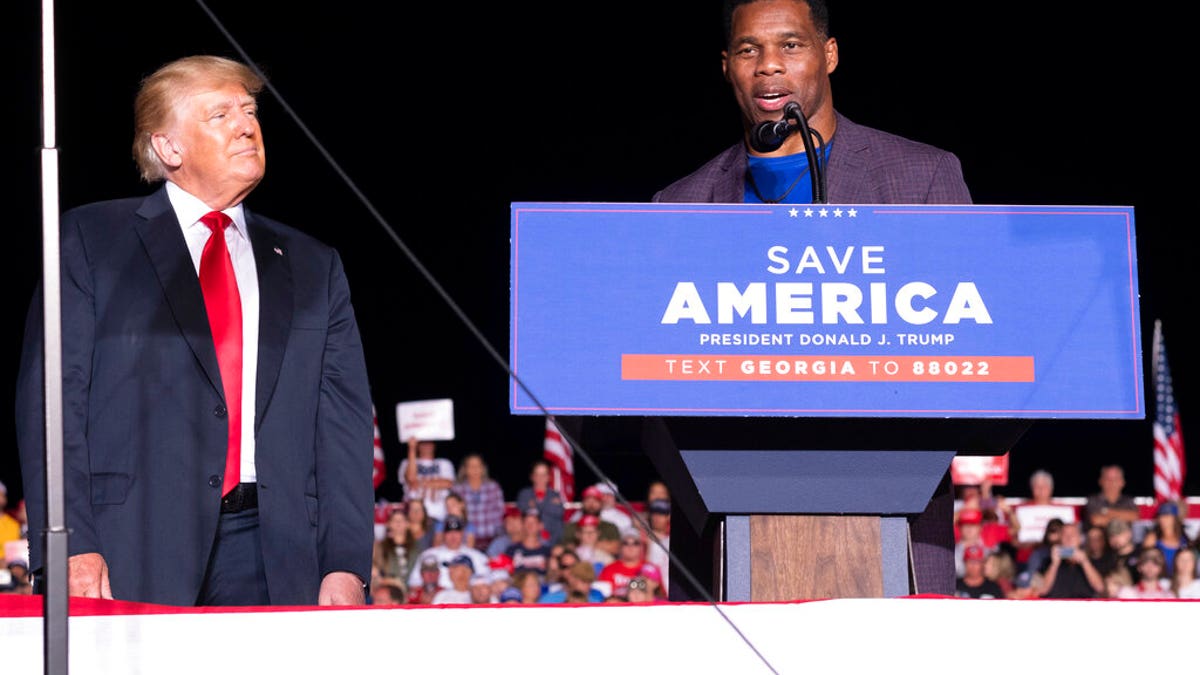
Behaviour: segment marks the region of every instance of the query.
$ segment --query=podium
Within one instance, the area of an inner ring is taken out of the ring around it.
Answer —
[[[951,462],[956,454],[998,455],[1008,451],[1037,419],[1137,419],[1145,417],[1132,208],[1122,207],[835,205],[519,204],[513,204],[510,410],[515,414],[551,414],[583,450],[615,445],[644,451],[673,493],[671,597],[676,600],[762,601],[954,593]]]
[[[955,454],[1004,454],[1032,424],[1032,420],[952,420],[658,417],[555,417],[558,424],[584,448],[642,448],[673,495],[671,555],[692,574],[710,596],[721,601],[779,601],[822,598],[879,597],[953,593],[953,496],[947,472]],[[671,600],[696,602],[705,596],[683,581],[686,575],[672,565]]]

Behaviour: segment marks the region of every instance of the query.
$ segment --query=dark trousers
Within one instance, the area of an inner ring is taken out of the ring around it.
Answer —
[[[257,507],[234,513],[225,513],[220,516],[217,535],[197,603],[203,606],[258,606],[270,604],[267,588],[264,563],[261,549]]]

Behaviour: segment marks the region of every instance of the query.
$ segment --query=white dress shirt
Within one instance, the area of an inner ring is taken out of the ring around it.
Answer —
[[[240,296],[242,312],[242,403],[240,461],[241,465],[241,482],[255,482],[255,405],[259,319],[259,299],[257,273],[252,247],[248,235],[242,206],[239,204],[223,211],[231,218],[233,225],[225,230],[226,243],[231,256]],[[198,277],[203,247],[213,232],[199,219],[213,209],[169,180],[166,184],[167,194],[179,222]]]

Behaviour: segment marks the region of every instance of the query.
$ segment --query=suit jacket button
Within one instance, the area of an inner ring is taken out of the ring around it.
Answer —
[[[214,408],[213,413],[217,418],[225,418],[227,413],[227,408],[223,404],[219,404]]]
[[[211,475],[208,480],[208,484],[212,487],[220,487],[222,483],[221,477],[217,475]]]

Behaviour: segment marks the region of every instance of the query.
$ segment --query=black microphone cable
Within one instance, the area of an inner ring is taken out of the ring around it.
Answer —
[[[826,141],[820,133],[810,128],[799,103],[792,101],[784,106],[782,120],[763,122],[755,126],[750,135],[751,148],[759,152],[771,152],[781,147],[786,138],[797,130],[801,131],[811,179],[811,202],[817,204],[828,202],[825,172],[825,163]],[[815,148],[813,140],[814,135],[818,141]]]

